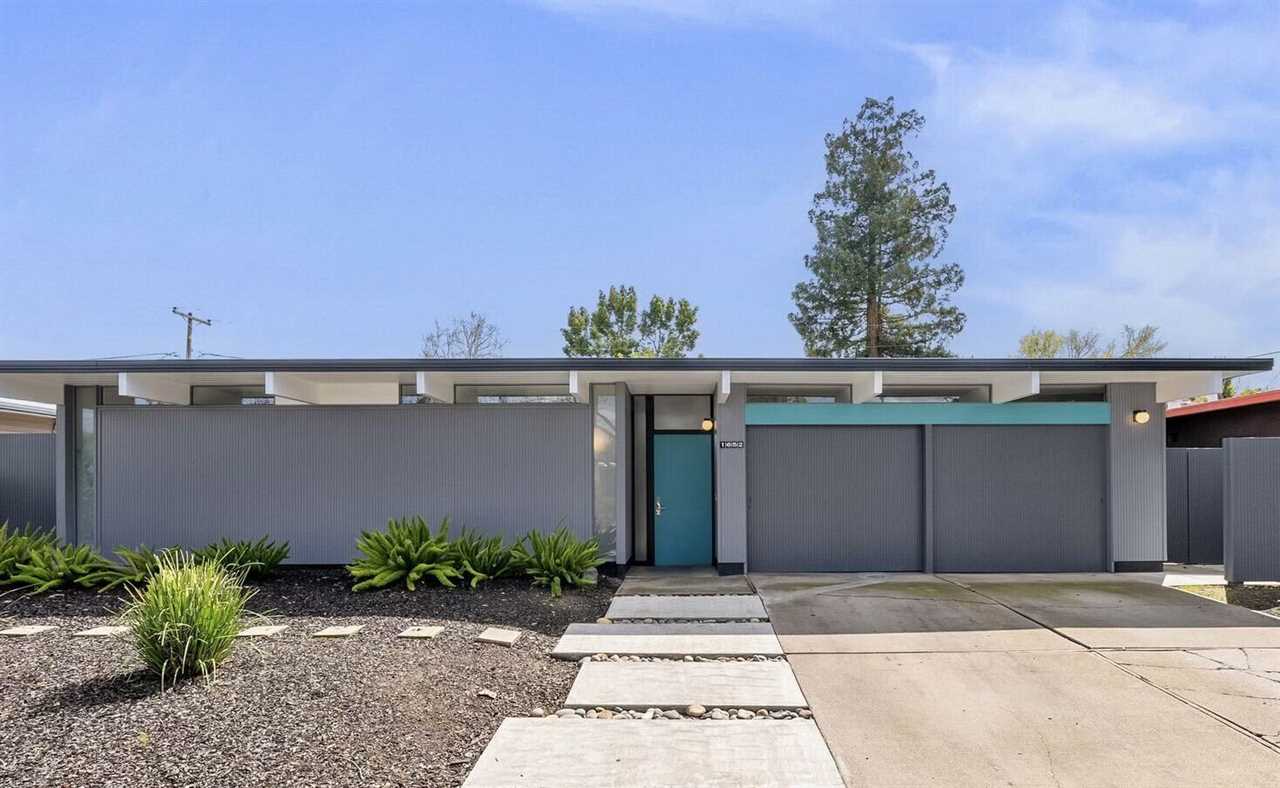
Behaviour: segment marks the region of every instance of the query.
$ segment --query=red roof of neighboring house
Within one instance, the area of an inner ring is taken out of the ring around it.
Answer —
[[[1203,413],[1274,402],[1280,402],[1280,389],[1195,404],[1169,409],[1166,414],[1166,418],[1175,418]]]

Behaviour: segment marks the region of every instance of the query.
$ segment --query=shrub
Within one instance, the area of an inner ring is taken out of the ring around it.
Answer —
[[[208,677],[230,654],[249,600],[255,592],[241,587],[236,577],[220,566],[196,561],[191,555],[165,550],[158,556],[158,569],[146,587],[128,587],[130,601],[124,613],[124,620],[130,628],[135,649],[146,666],[160,677],[162,687],[185,677],[197,675]]]
[[[429,525],[419,516],[389,520],[386,531],[363,531],[357,542],[357,548],[363,556],[347,567],[352,577],[359,581],[353,587],[353,592],[385,587],[403,579],[408,590],[414,590],[416,582],[425,576],[430,576],[444,586],[454,587],[454,580],[462,576],[455,563],[455,557],[448,540],[448,517],[442,521],[437,532],[433,534]]]
[[[463,529],[462,533],[451,544],[451,551],[456,564],[465,575],[470,576],[470,586],[475,589],[480,582],[521,573],[523,567],[514,551],[515,545],[507,547],[501,535],[486,538],[473,532]]]
[[[5,582],[32,587],[32,593],[43,593],[71,582],[87,587],[92,587],[94,574],[107,565],[103,558],[92,548],[86,545],[76,546],[52,544],[41,544],[32,548],[25,562],[18,563]]]
[[[0,524],[0,584],[9,583],[19,564],[29,563],[33,551],[55,546],[56,539],[53,533],[36,529],[30,526],[20,529],[10,530],[8,523]]]
[[[559,597],[565,585],[575,586],[594,585],[595,580],[586,576],[587,572],[605,562],[600,556],[598,541],[594,538],[583,542],[563,527],[559,527],[555,532],[548,536],[535,531],[527,534],[528,546],[521,542],[514,546],[512,552],[537,585],[548,585],[554,597]]]
[[[148,582],[159,570],[161,557],[167,554],[180,552],[177,547],[156,551],[143,545],[137,551],[119,546],[114,552],[119,562],[114,563],[107,562],[99,569],[84,578],[84,586],[100,585],[99,591],[104,592],[123,584],[142,585]]]
[[[235,542],[225,539],[194,552],[196,559],[200,561],[217,563],[234,574],[243,573],[251,579],[259,580],[270,574],[289,555],[289,546],[287,542],[279,544],[269,541],[269,537],[265,537],[255,542],[245,540]]]

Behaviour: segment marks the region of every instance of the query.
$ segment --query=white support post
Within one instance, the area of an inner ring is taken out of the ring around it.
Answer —
[[[166,375],[120,372],[117,379],[118,393],[124,397],[131,397],[157,403],[186,406],[191,404],[191,388],[189,384]]]
[[[866,402],[880,396],[883,390],[883,371],[873,371],[875,372],[862,374],[851,381],[851,402],[856,403]]]
[[[269,396],[273,396],[308,404],[321,404],[321,398],[318,384],[300,377],[294,373],[265,372],[265,393]]]
[[[731,372],[728,370],[721,371],[719,384],[717,390],[717,403],[722,405],[726,403],[731,394]]]
[[[1002,374],[992,379],[991,388],[991,403],[1004,403],[1013,401],[1038,394],[1040,389],[1040,373],[1037,371]]]
[[[417,371],[416,376],[416,392],[419,396],[423,396],[444,404],[451,404],[455,403],[454,394],[454,381],[452,376],[436,372]]]
[[[577,401],[583,403],[589,402],[590,398],[589,386],[581,380],[579,371],[574,370],[568,371],[568,382],[569,394]]]

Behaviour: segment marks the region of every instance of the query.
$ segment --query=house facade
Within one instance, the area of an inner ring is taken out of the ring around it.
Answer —
[[[381,527],[388,518],[413,514],[507,537],[560,526],[599,539],[614,571],[635,564],[667,566],[714,565],[723,571],[1103,571],[1157,568],[1166,557],[1165,402],[1218,391],[1224,378],[1270,369],[1270,359],[560,359],[382,360],[0,361],[0,396],[57,403],[57,529],[63,539],[98,547],[200,545],[222,537],[287,539],[296,563],[331,564],[350,560],[359,531]]]
[[[1167,443],[1170,448],[1221,448],[1223,439],[1238,437],[1280,437],[1280,391],[1272,390],[1207,402],[1191,404],[1169,409],[1167,413]]]

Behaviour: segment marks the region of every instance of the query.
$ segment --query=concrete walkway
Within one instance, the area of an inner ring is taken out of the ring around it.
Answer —
[[[563,720],[509,719],[505,720],[464,783],[465,788],[506,788],[517,785],[542,786],[693,786],[779,788],[837,788],[844,786],[819,733],[810,720],[702,721],[667,722],[628,720]]]
[[[766,623],[680,623],[658,624],[575,624],[570,625],[553,650],[553,656],[564,659],[578,659],[599,653],[674,658],[689,656],[717,657],[724,656],[782,656],[782,649],[770,625]]]
[[[689,568],[668,568],[634,567],[628,573],[616,596],[649,595],[724,595],[733,594],[754,595],[754,591],[744,575],[719,575],[714,568],[705,567]]]
[[[1120,575],[850,575],[752,576],[818,724],[848,784],[987,786],[995,784],[1159,785],[1264,784],[1280,773],[1280,621],[1177,591],[1146,579]]]
[[[670,619],[721,620],[766,619],[767,614],[758,596],[737,594],[729,595],[615,596],[605,616],[613,620],[638,619]]]
[[[695,704],[708,708],[796,709],[808,706],[790,666],[782,661],[747,662],[589,662],[583,665],[566,701],[567,707],[645,709],[654,707],[682,709]]]
[[[745,578],[722,578],[704,571],[647,572],[627,580],[635,594],[616,597],[608,615],[612,619],[700,619],[691,622],[570,624],[552,655],[583,662],[564,708],[545,719],[507,719],[468,776],[465,786],[559,785],[648,786],[704,786],[722,788],[842,785],[834,759],[808,714],[807,703],[789,663],[767,657],[781,655],[781,648],[770,624],[740,620],[765,618],[765,609]],[[705,658],[724,655],[752,658],[727,660]],[[642,716],[647,719],[619,719],[615,717]]]

